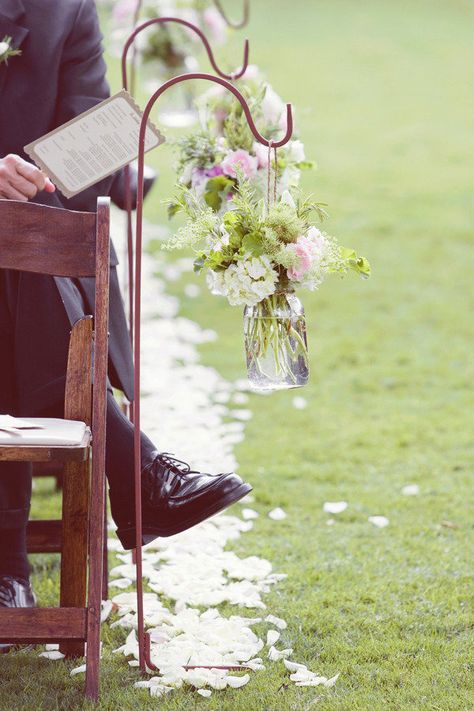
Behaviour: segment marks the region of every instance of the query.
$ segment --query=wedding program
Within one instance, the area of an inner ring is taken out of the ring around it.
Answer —
[[[25,151],[50,178],[67,198],[74,196],[137,158],[139,133],[142,113],[128,92],[123,90],[56,129],[24,147]],[[145,138],[145,151],[149,151],[164,142],[165,138],[152,123],[148,120]]]

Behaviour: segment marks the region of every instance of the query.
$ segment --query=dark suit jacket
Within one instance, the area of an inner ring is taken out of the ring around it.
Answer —
[[[23,152],[23,146],[66,122],[109,96],[109,89],[105,77],[106,67],[102,56],[101,35],[94,0],[0,0],[0,42],[5,35],[12,37],[12,45],[22,51],[21,55],[10,58],[8,65],[0,64],[0,158],[12,152],[30,160]],[[109,359],[109,373],[112,383],[123,390],[130,400],[133,396],[132,359],[128,332],[115,270],[111,269],[111,293]],[[115,176],[105,179],[71,199],[64,198],[58,190],[54,194],[39,193],[34,202],[75,210],[95,211],[97,196],[108,195]],[[84,314],[84,306],[70,280],[58,277],[54,279],[71,324]],[[85,298],[87,311],[93,306],[94,284],[92,279],[81,279],[81,289]],[[115,251],[112,247],[111,264],[113,268],[118,263]]]

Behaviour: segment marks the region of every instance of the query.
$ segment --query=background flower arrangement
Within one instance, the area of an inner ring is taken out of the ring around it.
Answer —
[[[168,23],[152,26],[139,35],[136,41],[139,55],[143,63],[152,63],[166,75],[176,73],[176,70],[189,69],[191,58],[200,47],[199,37],[190,30],[176,23]],[[213,46],[223,45],[227,36],[227,24],[211,0],[143,0],[140,20],[143,22],[154,17],[175,17],[189,22],[200,28],[208,38]],[[119,0],[113,8],[112,19],[115,28],[113,36],[120,46],[130,31],[137,4],[136,0]]]
[[[200,96],[196,102],[199,108],[201,130],[177,141],[177,180],[216,212],[225,212],[230,208],[229,204],[237,190],[237,167],[241,170],[244,177],[250,184],[257,198],[263,197],[266,191],[269,160],[268,149],[254,140],[239,102],[226,90],[217,85]],[[239,82],[239,89],[244,96],[261,133],[271,140],[279,134],[286,121],[286,105],[255,66],[249,66],[244,79]],[[280,196],[285,190],[296,188],[299,184],[301,170],[314,167],[314,163],[306,160],[304,146],[300,140],[292,139],[278,152],[277,175],[277,191]],[[170,204],[170,216],[178,209],[178,205]]]

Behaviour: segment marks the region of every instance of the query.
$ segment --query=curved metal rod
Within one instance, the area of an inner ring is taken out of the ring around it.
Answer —
[[[174,17],[160,17],[151,19],[135,27],[129,36],[123,48],[121,61],[122,79],[122,87],[128,91],[129,85],[127,70],[127,57],[129,49],[133,45],[131,68],[131,79],[130,83],[132,96],[135,88],[136,64],[136,46],[134,42],[137,35],[147,28],[155,24],[174,23],[180,24],[188,28],[198,35],[205,47],[211,65],[218,75],[225,79],[234,80],[243,76],[247,69],[249,57],[249,40],[245,39],[244,48],[243,63],[240,69],[230,74],[222,73],[215,60],[212,49],[207,38],[199,28],[190,22]],[[127,165],[124,172],[125,188],[125,202],[127,214],[127,241],[128,263],[129,311],[129,326],[130,336],[133,344],[134,319],[133,312],[133,270],[132,266],[133,258],[133,238],[131,216],[130,173]],[[134,15],[134,26],[138,19],[142,3],[138,0]]]
[[[243,109],[250,128],[257,141],[264,145],[277,148],[286,144],[291,138],[293,125],[291,104],[287,104],[287,127],[285,135],[280,141],[267,140],[257,130],[247,103],[242,94],[228,81],[210,74],[202,73],[191,73],[173,78],[162,84],[149,100],[144,110],[140,126],[139,137],[136,224],[136,238],[134,288],[134,317],[135,325],[133,341],[134,365],[134,474],[136,543],[135,557],[137,576],[137,628],[139,647],[139,665],[142,672],[152,668],[144,625],[142,567],[142,552],[141,463],[140,416],[140,344],[141,322],[141,272],[144,172],[145,138],[148,118],[155,103],[162,94],[174,85],[188,80],[201,79],[219,84],[230,91],[239,101]]]
[[[228,26],[234,29],[240,29],[247,25],[249,21],[249,0],[244,0],[243,9],[243,18],[239,23],[229,19],[224,10],[220,1],[221,0],[213,0],[213,3],[216,8],[221,16]]]
[[[221,77],[230,80],[234,80],[240,78],[245,72],[248,66],[249,50],[249,42],[246,38],[244,45],[244,54],[242,67],[238,70],[230,74],[224,73],[218,66],[215,60],[212,49],[207,38],[201,30],[195,25],[185,20],[174,17],[159,17],[146,21],[135,28],[128,38],[124,46],[122,53],[122,80],[123,88],[128,89],[127,68],[126,64],[128,51],[135,39],[137,35],[147,28],[155,24],[161,24],[169,22],[180,24],[190,29],[199,36],[205,48],[212,67],[217,74]]]

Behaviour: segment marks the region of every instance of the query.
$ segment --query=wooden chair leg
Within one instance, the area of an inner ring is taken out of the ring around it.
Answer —
[[[60,589],[60,607],[86,608],[87,576],[89,491],[89,462],[83,463],[69,463],[65,466],[63,482],[62,525],[61,578]],[[68,657],[84,656],[84,642],[65,642],[60,645],[60,650]]]
[[[109,568],[108,563],[108,532],[107,499],[106,492],[104,495],[104,535],[103,558],[103,573],[102,596],[102,600],[106,601],[109,597],[108,580],[108,572]]]

